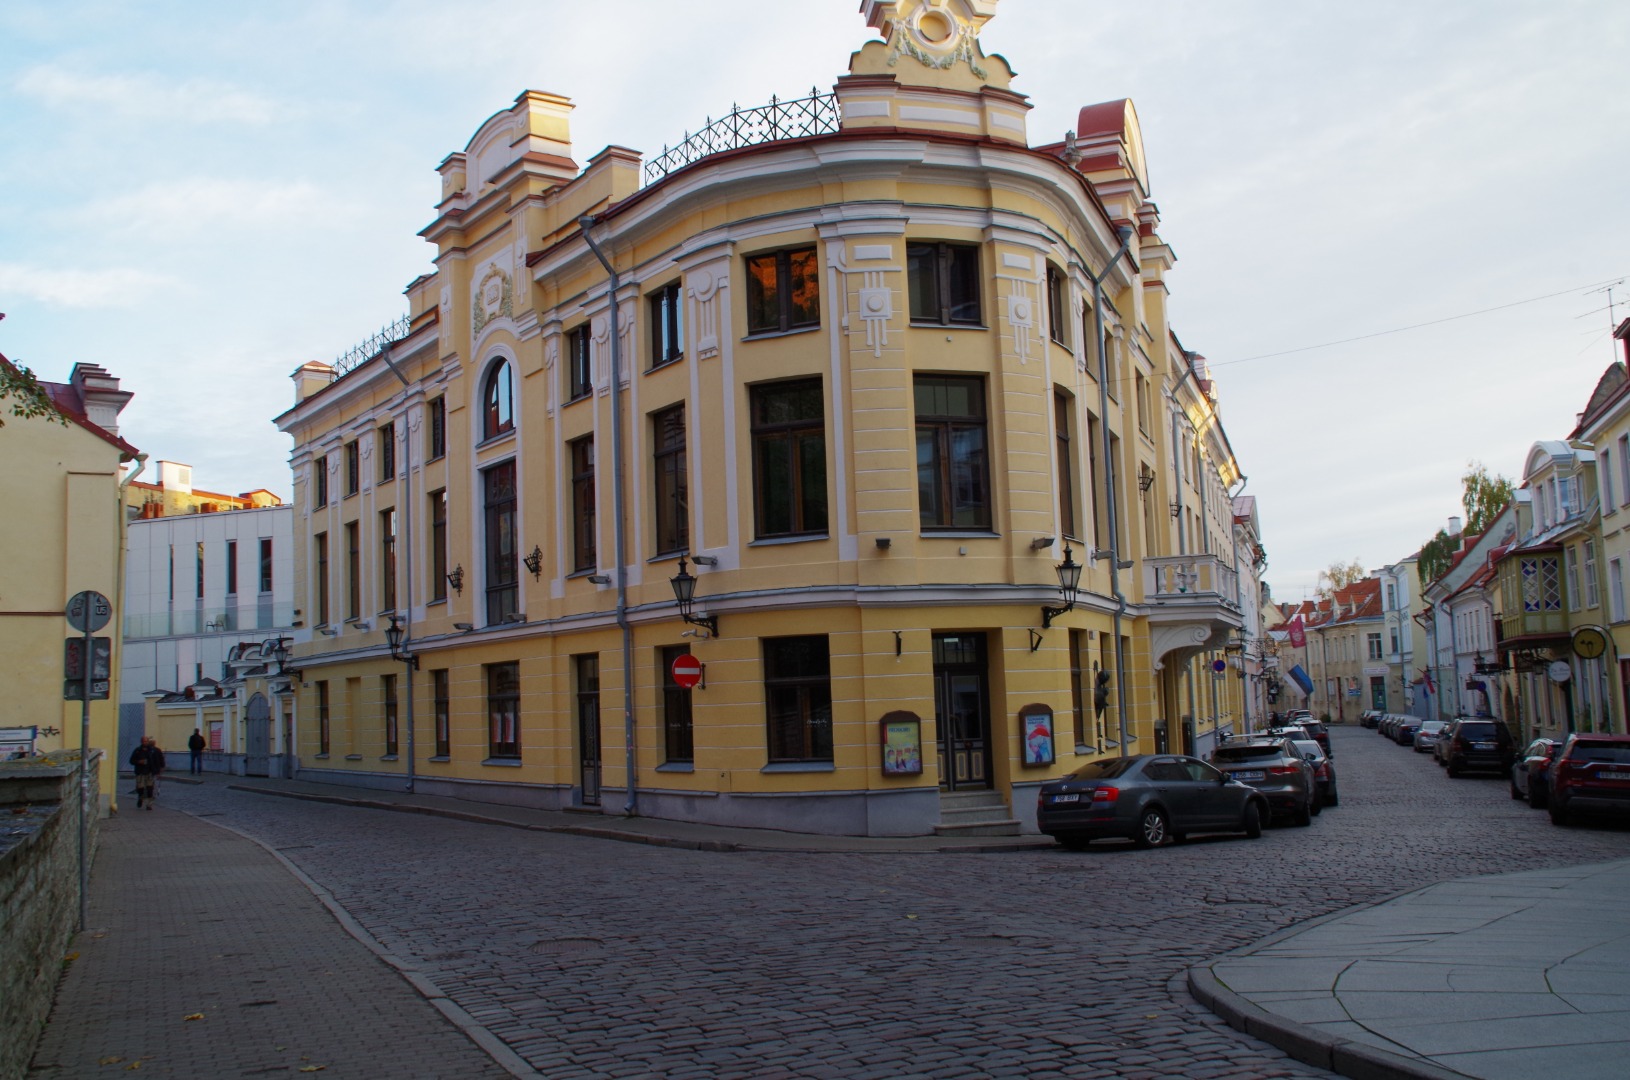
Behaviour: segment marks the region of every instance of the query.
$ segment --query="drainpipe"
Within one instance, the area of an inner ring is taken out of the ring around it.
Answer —
[[[1098,353],[1101,430],[1105,475],[1106,503],[1110,560],[1111,591],[1117,603],[1113,616],[1117,711],[1119,727],[1119,756],[1127,756],[1127,724],[1124,651],[1122,647],[1121,624],[1128,605],[1119,583],[1118,516],[1115,488],[1115,472],[1109,418],[1107,350],[1103,347],[1103,303],[1102,283],[1128,251],[1135,232],[1129,225],[1119,228],[1120,246],[1099,275],[1087,274],[1092,284],[1094,319],[1094,347]]]
[[[617,582],[616,621],[621,631],[624,693],[624,725],[627,781],[624,811],[627,816],[638,815],[635,722],[632,696],[633,674],[633,647],[632,632],[627,613],[627,573],[622,418],[620,402],[621,384],[621,360],[619,321],[620,276],[588,230],[595,222],[591,215],[584,215],[577,220],[585,242],[609,275],[611,362],[611,387],[613,458],[614,541]]]
[[[401,649],[403,657],[410,657],[412,601],[412,505],[415,497],[411,487],[411,470],[410,457],[412,441],[409,435],[408,410],[411,404],[406,395],[413,386],[392,360],[388,343],[380,356],[405,389],[401,418],[402,442],[400,484],[403,528],[402,554],[406,618]],[[406,690],[407,754],[406,792],[414,792],[416,785],[416,734],[414,681],[415,663],[410,659],[404,661]]]

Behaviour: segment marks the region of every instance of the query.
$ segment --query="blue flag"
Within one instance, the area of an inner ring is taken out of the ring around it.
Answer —
[[[1289,677],[1299,685],[1306,696],[1310,697],[1313,691],[1313,683],[1300,665],[1294,665],[1289,672]]]

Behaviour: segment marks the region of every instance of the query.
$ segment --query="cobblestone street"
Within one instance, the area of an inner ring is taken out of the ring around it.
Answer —
[[[1433,763],[1360,728],[1333,730],[1343,800],[1305,829],[1273,828],[1259,840],[1201,839],[1151,853],[1116,847],[979,854],[790,854],[692,852],[260,796],[215,785],[169,787],[169,803],[248,833],[279,851],[327,890],[387,949],[412,963],[461,1007],[549,1077],[629,1076],[720,1077],[1071,1076],[1238,1078],[1324,1075],[1228,1028],[1187,996],[1181,976],[1188,967],[1298,922],[1454,877],[1574,864],[1630,856],[1630,831],[1611,828],[1560,829],[1507,795],[1503,778],[1447,779]]]

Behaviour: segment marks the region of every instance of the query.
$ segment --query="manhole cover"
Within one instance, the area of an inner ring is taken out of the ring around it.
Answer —
[[[536,942],[531,948],[534,954],[547,955],[580,954],[597,951],[603,947],[603,942],[598,939],[583,937],[547,939]]]

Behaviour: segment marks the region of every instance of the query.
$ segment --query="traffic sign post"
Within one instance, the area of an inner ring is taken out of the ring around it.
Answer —
[[[685,654],[675,658],[671,666],[671,674],[676,684],[687,690],[694,688],[700,684],[704,686],[704,667],[693,655]]]
[[[83,590],[73,595],[64,610],[69,627],[81,633],[79,640],[69,639],[65,642],[65,699],[81,701],[79,832],[79,931],[85,930],[88,910],[87,805],[90,793],[88,752],[91,700],[105,700],[109,697],[111,661],[111,639],[93,638],[93,634],[107,625],[112,615],[112,605],[106,596],[93,590]]]

